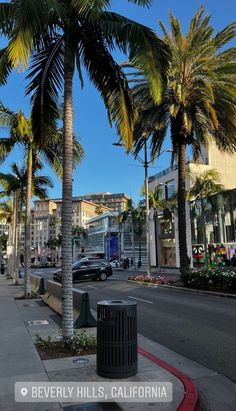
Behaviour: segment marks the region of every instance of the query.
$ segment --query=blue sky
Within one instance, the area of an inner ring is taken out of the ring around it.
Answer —
[[[90,192],[99,192],[103,191],[116,192],[124,192],[130,195],[137,201],[140,194],[140,188],[143,183],[144,171],[132,157],[126,154],[122,148],[111,146],[117,139],[115,128],[110,128],[104,106],[95,88],[86,79],[84,89],[80,90],[80,85],[76,75],[74,82],[74,101],[75,121],[74,130],[85,150],[85,158],[81,166],[77,168],[74,174],[73,195],[80,195]],[[145,9],[134,5],[124,0],[114,0],[112,9],[154,29],[160,33],[157,23],[160,18],[166,25],[169,10],[179,17],[184,31],[187,29],[190,19],[196,10],[202,3],[197,0],[154,0],[151,8]],[[23,74],[15,73],[10,76],[8,84],[0,89],[0,100],[12,110],[17,110],[21,108],[29,114],[29,100],[23,96],[25,84]],[[206,0],[204,4],[208,14],[212,15],[212,22],[216,30],[220,30],[234,19],[236,15],[236,3],[232,0]],[[149,170],[150,175],[154,174],[169,166],[170,154],[163,154]],[[49,191],[49,197],[61,197],[61,184],[53,174],[50,169],[46,167],[45,172],[50,174],[54,182],[54,188]],[[22,153],[16,149],[11,156],[1,167],[1,171],[7,172],[10,163],[14,161],[22,163]],[[117,62],[123,57],[116,53]],[[165,147],[170,147],[168,138]],[[6,136],[6,132],[1,132],[1,136]]]

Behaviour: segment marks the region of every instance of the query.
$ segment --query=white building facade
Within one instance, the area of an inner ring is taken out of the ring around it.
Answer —
[[[163,221],[161,209],[155,222],[153,216],[153,211],[150,212],[150,231],[151,253],[151,265],[155,267],[161,267],[178,268],[180,264],[179,260],[178,223],[177,208],[174,213],[172,221]],[[214,169],[218,171],[220,177],[220,181],[226,190],[230,190],[236,188],[236,155],[220,152],[214,143],[211,143],[207,149],[202,149],[202,155],[197,162],[190,160],[186,162],[186,190],[189,189],[193,181],[194,177],[209,169]],[[178,183],[178,170],[176,165],[172,168],[168,168],[157,174],[149,178],[149,190],[154,191],[156,187],[162,187],[162,199],[170,199],[177,191]],[[187,244],[188,256],[192,259],[191,215],[190,214],[190,204],[186,201],[186,224]]]

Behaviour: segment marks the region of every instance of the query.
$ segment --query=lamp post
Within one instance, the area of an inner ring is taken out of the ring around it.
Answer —
[[[166,149],[161,152],[155,157],[148,160],[147,147],[147,138],[145,138],[144,141],[144,159],[143,159],[137,154],[132,150],[130,150],[130,152],[136,160],[140,162],[143,166],[145,171],[145,206],[146,210],[145,214],[146,226],[146,238],[147,260],[147,277],[150,278],[151,276],[151,265],[150,244],[150,237],[149,216],[150,212],[149,203],[149,197],[148,176],[148,168],[151,162],[152,162],[158,157],[162,154],[166,152],[172,152],[172,150],[168,149]],[[123,147],[122,143],[119,142],[111,144],[115,146]]]

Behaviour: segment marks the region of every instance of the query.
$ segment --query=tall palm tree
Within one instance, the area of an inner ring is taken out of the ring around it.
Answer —
[[[193,181],[191,186],[187,192],[186,195],[187,200],[192,201],[194,200],[196,204],[199,203],[201,212],[201,220],[202,224],[204,245],[205,253],[205,265],[208,266],[208,248],[206,230],[206,222],[205,218],[206,212],[204,199],[215,194],[223,191],[223,186],[220,182],[220,176],[216,169],[211,169],[203,172],[199,175],[195,176],[192,176]]]
[[[108,112],[110,120],[116,122],[119,132],[127,147],[131,148],[134,123],[136,116],[126,81],[122,71],[113,58],[111,53],[116,45],[123,52],[129,55],[130,59],[146,72],[155,101],[160,101],[162,85],[166,77],[166,70],[168,63],[168,49],[148,28],[109,10],[112,0],[42,0],[33,3],[27,0],[1,4],[0,17],[0,31],[9,38],[9,45],[0,52],[0,82],[4,83],[9,73],[13,68],[21,66],[26,69],[31,53],[36,52],[29,77],[31,80],[27,92],[33,93],[32,100],[33,109],[32,114],[33,127],[40,140],[44,139],[49,129],[54,129],[55,118],[57,117],[57,101],[58,94],[63,88],[64,96],[64,113],[63,120],[64,138],[63,161],[62,245],[63,327],[64,338],[69,341],[73,338],[72,269],[71,237],[72,227],[72,154],[73,120],[72,94],[74,73],[77,68],[82,85],[83,83],[81,66],[84,66],[91,80],[100,93]],[[136,4],[149,6],[151,0],[127,0]]]
[[[62,147],[62,133],[61,129],[53,130],[48,130],[47,139],[39,143],[32,128],[32,122],[31,118],[26,118],[21,110],[18,112],[13,112],[1,104],[0,107],[0,126],[9,128],[9,139],[0,139],[0,161],[2,161],[6,158],[6,154],[9,154],[16,144],[21,144],[25,148],[26,154],[27,185],[26,194],[25,238],[25,274],[24,278],[25,282],[25,293],[26,297],[31,295],[30,269],[31,261],[30,227],[30,212],[32,193],[33,193],[32,180],[33,172],[34,168],[41,165],[40,158],[45,159],[60,177],[62,173],[61,159]],[[79,163],[83,155],[83,149],[76,139],[73,136],[72,153],[72,157],[75,163]]]
[[[178,166],[178,217],[180,268],[182,273],[187,270],[188,264],[186,237],[186,204],[185,191],[186,169],[186,147],[191,146],[195,160],[201,155],[201,146],[207,147],[208,143],[213,140],[220,150],[236,152],[236,66],[236,47],[227,48],[228,43],[236,36],[236,22],[230,24],[218,33],[214,33],[214,29],[210,24],[210,17],[204,14],[204,9],[202,6],[192,18],[186,36],[182,31],[180,21],[171,14],[169,15],[170,31],[160,22],[164,35],[164,40],[171,50],[170,65],[167,83],[161,104],[156,104],[152,97],[149,86],[142,72],[135,72],[130,81],[134,81],[133,94],[139,114],[135,129],[136,141],[136,153],[143,147],[145,139],[150,137],[153,157],[159,153],[168,130],[170,131],[173,149],[172,162],[176,159]]]
[[[12,225],[13,221],[13,204],[10,198],[6,200],[0,202],[0,221],[4,221],[8,226],[8,232],[7,245],[10,245],[11,239],[12,241],[13,229]],[[11,271],[12,265],[12,260],[11,257],[9,261],[8,259],[8,275],[9,273],[9,267]]]
[[[14,260],[13,269],[13,279],[16,284],[18,283],[18,272],[20,261],[20,246],[21,230],[23,206],[26,204],[26,198],[28,175],[27,171],[25,167],[19,167],[15,162],[11,166],[11,173],[0,173],[0,187],[1,185],[4,191],[0,191],[0,197],[13,195],[13,201],[15,202],[14,211],[14,223],[15,221],[13,232],[14,232],[13,237],[14,237],[13,244],[13,256]],[[37,172],[40,167],[36,168],[36,164],[34,164],[32,175],[32,191],[31,195],[44,199],[48,197],[47,187],[54,187],[50,178],[44,175],[36,175]]]

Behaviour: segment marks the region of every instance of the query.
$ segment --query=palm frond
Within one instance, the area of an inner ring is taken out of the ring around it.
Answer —
[[[8,77],[11,72],[13,68],[11,62],[8,60],[7,49],[6,47],[0,50],[0,85],[5,85],[7,82]]]
[[[43,49],[38,53],[34,55],[32,66],[27,78],[31,80],[26,89],[26,94],[32,94],[31,98],[32,112],[31,110],[32,126],[35,138],[39,142],[45,140],[46,136],[56,132],[56,121],[59,117],[58,106],[58,94],[62,91],[63,83],[63,76],[64,50],[63,37],[59,37],[52,42],[48,47]]]
[[[109,9],[111,1],[112,0],[72,0],[72,5],[76,11],[78,15],[84,18],[88,18],[90,15],[94,16],[98,16],[99,13],[103,10]]]
[[[85,67],[87,70],[91,80],[100,93],[107,109],[110,119],[116,123],[119,132],[127,148],[130,149],[132,145],[133,129],[135,118],[135,112],[126,79],[120,67],[116,64],[104,43],[102,36],[99,30],[96,30],[92,27],[81,33],[80,55]]]
[[[219,32],[218,32],[214,38],[214,44],[218,50],[219,47],[220,48],[221,48],[228,43],[235,37],[236,33],[236,21],[234,21]]]
[[[166,83],[169,64],[170,53],[168,45],[161,40],[152,30],[146,27],[120,15],[116,13],[109,12],[105,12],[100,14],[100,19],[103,29],[104,35],[114,38],[116,43],[121,50],[129,56],[129,60],[138,68],[143,71],[149,83],[151,94],[155,102],[160,103],[164,86]]]
[[[0,164],[4,161],[14,148],[15,142],[13,139],[7,138],[0,138]]]
[[[14,7],[13,14],[14,12],[14,29],[11,34],[11,38],[8,47],[8,57],[13,67],[26,69],[29,61],[29,59],[34,47],[39,43],[40,39],[44,36],[46,37],[50,26],[52,23],[50,17],[53,11],[61,9],[60,3],[56,0],[37,0],[37,2],[33,2],[30,0],[15,0],[13,5]]]
[[[1,3],[0,4],[0,35],[8,36],[11,32],[13,28],[14,25],[12,13],[13,6],[11,3],[3,2]]]

